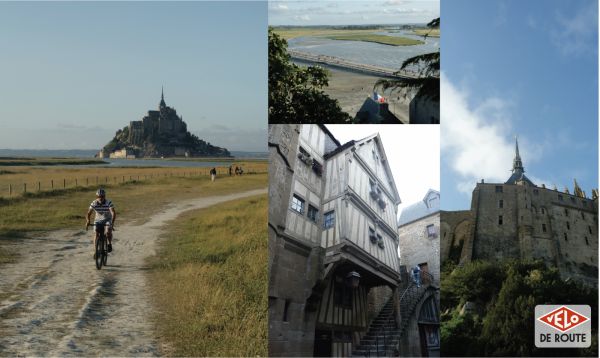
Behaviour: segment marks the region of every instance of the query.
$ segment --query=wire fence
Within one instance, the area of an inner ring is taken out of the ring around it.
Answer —
[[[44,192],[89,187],[97,187],[103,185],[114,185],[175,177],[184,178],[191,178],[210,177],[210,167],[203,168],[142,168],[136,169],[122,168],[106,169],[106,173],[99,174],[103,169],[97,170],[98,175],[87,175],[83,173],[62,173],[54,177],[41,175],[30,174],[22,176],[18,175],[13,179],[7,179],[0,182],[0,197],[9,198],[19,197],[28,193]],[[224,177],[267,173],[266,166],[250,166],[240,167],[215,167],[217,174],[217,179]],[[236,168],[240,169],[236,173]]]

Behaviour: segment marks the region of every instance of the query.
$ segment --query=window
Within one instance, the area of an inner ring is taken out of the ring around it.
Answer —
[[[585,238],[586,245],[590,246],[589,245],[589,242],[587,237],[583,237]]]
[[[544,224],[542,224],[542,230],[544,233],[547,232],[546,225]]]
[[[371,227],[369,227],[369,238],[371,242],[371,243],[375,244],[377,242],[377,238],[375,232],[375,230]]]
[[[304,205],[305,203],[303,199],[298,196],[294,194],[292,200],[292,207],[291,205],[292,210],[293,210],[301,214],[303,214],[304,210]]]
[[[564,211],[565,216],[568,216],[568,209],[565,208]]]
[[[592,234],[592,230],[591,226],[588,226],[588,230],[590,234]]]
[[[498,203],[498,208],[503,208],[503,200],[499,200]]]
[[[322,176],[323,168],[322,164],[317,161],[318,160],[313,159],[312,164],[312,169],[315,174],[319,176]]]
[[[541,208],[541,213],[544,214],[545,214],[545,209],[543,208]]]
[[[585,217],[583,212],[581,212],[581,217],[584,221],[585,219]]]
[[[283,319],[284,322],[288,322],[288,314],[289,308],[291,301],[292,300],[286,299],[285,302],[284,306]]]
[[[499,225],[503,225],[503,217],[501,214],[498,218],[498,223]]]
[[[498,193],[502,193],[503,191],[503,187],[501,186],[496,186],[495,188],[495,192]]]
[[[567,241],[568,241],[568,238],[567,233],[564,233],[564,240]]]
[[[427,226],[427,234],[429,238],[431,238],[435,237],[435,228],[433,224]]]
[[[323,227],[326,229],[328,229],[334,226],[335,220],[335,214],[333,210],[324,214]]]
[[[377,234],[377,243],[380,248],[384,248],[384,244],[382,236],[379,234]]]
[[[300,146],[299,149],[298,158],[304,163],[308,165],[309,164],[310,164],[311,157],[309,153],[304,148]]]
[[[308,208],[308,212],[307,215],[310,220],[314,222],[316,222],[318,219],[318,209],[309,204]]]
[[[538,189],[534,189],[533,192],[534,195],[539,195],[539,190]]]
[[[569,222],[566,222],[567,229],[570,230],[570,226]]]
[[[563,196],[559,194],[558,196],[558,200],[561,201],[563,201]]]

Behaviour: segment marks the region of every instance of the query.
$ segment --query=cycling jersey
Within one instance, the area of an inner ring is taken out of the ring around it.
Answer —
[[[110,211],[111,208],[114,208],[114,206],[110,200],[105,199],[104,203],[102,203],[97,199],[90,204],[90,209],[95,210],[95,223],[102,222],[112,221],[112,215]]]

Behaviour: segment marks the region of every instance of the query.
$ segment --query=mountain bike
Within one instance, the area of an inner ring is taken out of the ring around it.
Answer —
[[[88,224],[86,227],[86,231],[89,226],[95,226],[96,238],[96,243],[94,259],[95,261],[96,267],[99,271],[102,267],[102,265],[106,266],[107,262],[108,252],[108,241],[106,237],[105,230],[105,223],[96,223],[94,224]]]

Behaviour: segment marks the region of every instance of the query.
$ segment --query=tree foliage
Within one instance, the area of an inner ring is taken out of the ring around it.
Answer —
[[[351,121],[351,117],[341,110],[337,100],[330,98],[321,90],[328,85],[328,75],[324,68],[317,66],[310,66],[306,68],[302,68],[291,62],[287,49],[287,42],[274,32],[270,27],[268,33],[269,48],[268,61],[269,72],[268,76],[269,96],[268,106],[269,114],[269,123],[347,123]]]
[[[598,349],[597,328],[592,328],[592,346],[587,349],[544,349],[536,348],[534,342],[534,309],[537,304],[589,304],[592,308],[592,322],[597,322],[597,291],[580,283],[562,280],[559,271],[553,267],[548,267],[541,261],[529,262],[509,261],[498,263],[476,261],[460,267],[449,265],[444,266],[441,285],[442,291],[441,343],[442,355],[449,356],[597,356]],[[478,308],[472,312],[460,312],[467,301]]]
[[[380,88],[384,91],[390,89],[394,91],[402,91],[406,94],[411,90],[417,90],[416,97],[428,98],[439,103],[440,84],[439,80],[440,62],[440,54],[439,50],[437,52],[429,53],[411,57],[404,61],[401,67],[395,74],[402,75],[405,70],[409,68],[418,68],[418,78],[382,79],[377,81],[375,85],[375,89]],[[440,23],[440,18],[436,18],[427,24],[430,29],[438,28]],[[423,36],[426,38],[428,33]]]

